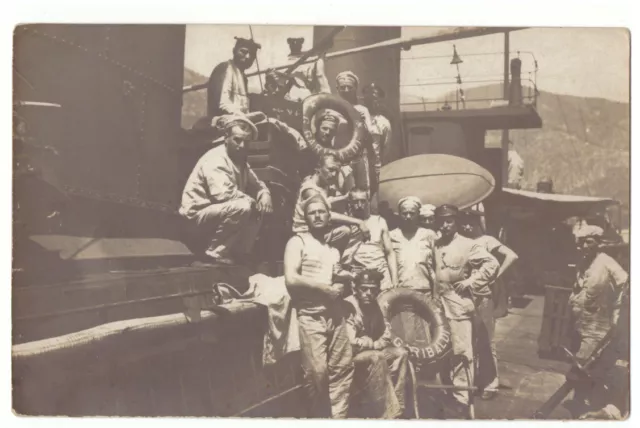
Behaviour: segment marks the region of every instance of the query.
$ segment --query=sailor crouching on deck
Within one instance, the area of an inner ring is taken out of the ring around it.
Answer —
[[[385,320],[376,299],[380,291],[381,273],[376,270],[363,270],[356,276],[354,295],[347,297],[345,301],[348,313],[347,328],[354,353],[354,362],[355,366],[350,414],[355,417],[382,418],[397,418],[404,414],[405,407],[405,394],[408,371],[408,351],[403,348],[394,347],[391,342],[390,326]]]
[[[465,367],[469,368],[472,386],[474,384],[473,321],[476,306],[482,305],[485,299],[491,299],[491,290],[489,286],[499,271],[499,262],[478,243],[457,233],[459,209],[451,205],[442,205],[435,209],[436,223],[442,236],[435,242],[436,295],[440,296],[443,304],[445,315],[450,324],[454,357],[449,371],[442,374],[456,386],[469,387]],[[458,404],[466,407],[469,402],[469,393],[465,391],[455,391],[452,396]]]
[[[309,417],[320,418],[343,418],[347,417],[353,371],[352,350],[344,317],[344,283],[350,282],[351,277],[341,276],[339,270],[339,251],[328,244],[326,236],[329,228],[330,208],[325,198],[320,195],[315,195],[305,201],[302,207],[308,230],[291,238],[287,244],[284,257],[285,282],[298,316],[301,357],[306,389],[308,394],[310,408]]]
[[[304,215],[303,208],[307,200],[318,195],[325,200],[330,207],[346,198],[346,196],[329,196],[331,191],[338,183],[341,165],[335,156],[328,154],[320,159],[316,172],[312,175],[307,177],[301,184],[293,218],[293,232],[298,234],[308,232],[309,226]],[[327,228],[327,242],[338,249],[341,254],[344,250],[350,237],[355,234],[362,235],[365,240],[371,236],[365,221],[342,214],[331,207],[332,211],[330,218],[331,222],[340,226]],[[346,191],[346,188],[341,191]]]
[[[599,247],[604,233],[601,227],[586,224],[575,232],[576,243],[580,257],[578,262],[576,280],[573,291],[569,299],[574,327],[576,358],[581,362],[587,360],[610,330],[614,329],[613,343],[604,350],[590,371],[591,377],[574,390],[572,413],[586,419],[594,418],[603,419],[622,419],[628,410],[629,373],[629,337],[628,302],[626,294],[629,278],[628,274],[612,257],[601,251]]]
[[[225,124],[225,144],[210,150],[199,160],[188,179],[183,192],[181,206],[179,211],[181,215],[196,225],[202,236],[206,236],[209,242],[206,252],[207,259],[224,264],[235,264],[236,258],[249,257],[261,225],[261,215],[271,213],[273,209],[270,192],[264,183],[259,180],[247,163],[247,149],[246,144],[256,138],[258,131],[251,121],[241,116],[233,116]]]

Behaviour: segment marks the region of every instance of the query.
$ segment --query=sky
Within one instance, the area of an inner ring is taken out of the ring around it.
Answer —
[[[514,57],[519,50],[522,63],[522,79],[533,78],[534,57],[538,64],[537,83],[539,89],[555,93],[589,97],[598,97],[616,101],[629,102],[629,36],[626,30],[615,28],[531,28],[510,33],[510,51]],[[463,61],[459,70],[466,88],[501,82],[503,69],[504,36],[498,34],[468,39],[417,46],[402,52],[401,71],[402,100],[406,102],[421,98],[434,99],[455,89],[455,84],[444,84],[454,80],[457,73],[454,66],[450,65],[454,44]],[[187,25],[185,48],[185,66],[207,77],[215,65],[230,58],[234,35],[249,38],[251,34],[249,25]],[[288,52],[287,37],[305,37],[304,50],[311,47],[313,30],[312,26],[252,26],[253,36],[262,46],[257,61],[261,69],[282,63]],[[402,27],[402,37],[414,37],[427,35],[441,30],[445,27]],[[250,90],[258,91],[261,83],[254,78],[250,83]],[[408,86],[422,83],[430,83],[423,86]]]

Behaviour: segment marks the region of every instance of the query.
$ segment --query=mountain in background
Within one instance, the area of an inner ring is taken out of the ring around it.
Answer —
[[[207,90],[191,91],[183,95],[182,116],[182,127],[189,130],[199,118],[206,115],[207,106],[206,91]],[[188,68],[184,68],[184,74],[183,85],[188,86],[207,82],[208,78]]]
[[[525,163],[525,188],[533,191],[537,182],[543,177],[553,178],[554,192],[581,195],[611,197],[621,202],[625,213],[625,224],[627,224],[630,194],[630,127],[629,104],[598,98],[586,98],[540,91],[537,100],[537,110],[543,120],[543,129],[510,130],[510,137]],[[206,91],[198,91],[185,94],[183,98],[182,126],[189,129],[196,120],[206,113]],[[494,85],[465,89],[468,107],[489,107],[489,102],[470,102],[474,99],[499,99],[502,93],[502,85]],[[184,86],[206,82],[207,78],[185,67]],[[500,143],[501,131],[490,131],[487,136],[487,147],[497,147]],[[455,95],[443,96],[454,106]],[[524,95],[533,94],[529,88],[523,88]],[[410,95],[402,98],[410,102]]]
[[[510,137],[525,163],[525,186],[527,190],[535,190],[536,184],[542,177],[549,177],[554,181],[554,192],[580,195],[610,197],[621,202],[625,211],[629,210],[630,188],[630,115],[629,104],[604,99],[572,96],[540,91],[536,101],[537,112],[542,117],[543,129],[511,130]],[[479,99],[496,99],[502,96],[502,84],[466,89],[464,94],[468,100]],[[500,147],[501,131],[489,131],[486,138],[486,146],[491,147]],[[533,92],[527,88],[523,88],[524,96]],[[449,94],[447,98],[450,104],[455,97]],[[473,107],[480,107],[479,102],[473,102]],[[483,107],[489,107],[489,102],[485,101]]]

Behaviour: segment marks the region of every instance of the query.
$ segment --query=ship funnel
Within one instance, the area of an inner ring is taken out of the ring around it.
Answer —
[[[510,64],[511,78],[511,83],[509,89],[509,105],[519,106],[523,104],[522,86],[521,77],[521,73],[522,61],[518,58],[512,59]]]

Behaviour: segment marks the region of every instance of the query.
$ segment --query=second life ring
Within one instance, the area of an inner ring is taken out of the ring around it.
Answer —
[[[319,158],[326,154],[332,154],[336,156],[340,162],[345,164],[351,162],[362,150],[363,143],[366,133],[365,126],[358,111],[348,102],[338,97],[331,94],[316,94],[308,97],[303,101],[303,135],[314,155]],[[352,136],[349,142],[345,147],[338,149],[324,147],[316,141],[311,125],[316,114],[323,109],[328,109],[333,110],[339,113],[348,120],[352,130]]]
[[[393,345],[399,347],[408,347],[410,353],[416,356],[423,363],[430,363],[439,361],[452,350],[451,330],[442,310],[435,301],[425,300],[423,295],[418,291],[406,288],[394,288],[381,293],[378,298],[378,302],[386,322],[390,323],[392,318],[402,312],[411,311],[429,324],[431,335],[431,341],[426,345],[417,346],[411,343],[406,343],[404,339],[391,329]]]

